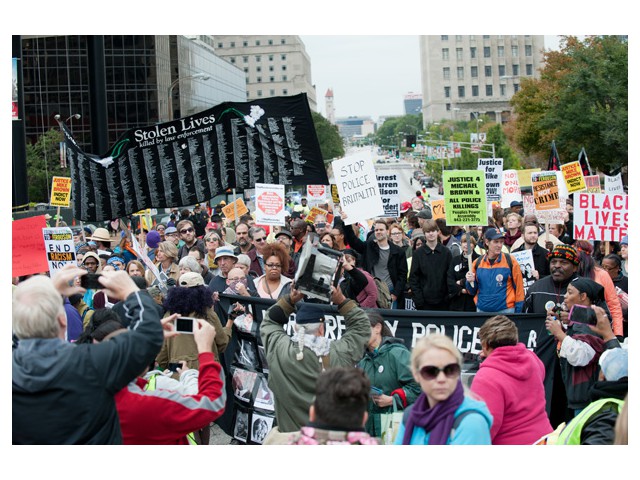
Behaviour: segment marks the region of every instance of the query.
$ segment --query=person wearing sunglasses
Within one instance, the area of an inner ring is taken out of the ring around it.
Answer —
[[[178,257],[178,261],[189,254],[189,249],[195,245],[201,250],[203,258],[205,254],[205,246],[203,240],[197,237],[195,228],[193,222],[190,220],[182,220],[177,225],[177,229],[181,239],[185,243],[179,248]]]
[[[478,332],[482,348],[481,356],[485,358],[473,380],[470,390],[485,401],[494,419],[491,429],[492,445],[531,445],[554,430],[544,409],[546,405],[544,385],[545,367],[541,360],[519,340],[518,328],[512,320],[503,315],[497,315],[486,320]]]
[[[250,270],[256,272],[259,276],[268,273],[265,264],[266,255],[265,254],[266,248],[269,244],[267,242],[267,233],[265,228],[261,227],[251,227],[248,232],[249,238],[254,247],[246,253],[251,260]]]
[[[434,333],[421,338],[414,347],[411,354],[411,367],[414,378],[420,385],[422,391],[414,403],[406,409],[395,441],[396,445],[447,445],[452,444],[491,445],[490,428],[494,420],[485,403],[467,394],[461,380],[462,356],[450,338],[444,335]]]

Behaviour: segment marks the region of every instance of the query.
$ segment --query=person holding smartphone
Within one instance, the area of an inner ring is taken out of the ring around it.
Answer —
[[[604,302],[604,287],[587,278],[577,277],[567,287],[564,303],[570,314],[561,321],[553,310],[549,310],[545,324],[547,329],[559,343],[558,352],[563,381],[567,395],[568,408],[573,411],[574,416],[580,413],[589,403],[589,388],[598,380],[599,370],[598,361],[602,353],[607,349],[621,347],[613,332],[609,318],[604,308],[595,305],[600,304],[606,306]],[[592,310],[594,314],[588,314],[582,306]]]

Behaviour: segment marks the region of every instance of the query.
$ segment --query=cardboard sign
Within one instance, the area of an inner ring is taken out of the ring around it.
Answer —
[[[624,194],[624,188],[621,175],[620,173],[615,176],[605,176],[604,193],[609,194]]]
[[[600,179],[598,175],[593,175],[589,176],[585,176],[586,193],[601,193]]]
[[[71,194],[71,178],[67,177],[60,177],[54,176],[52,179],[52,186],[50,202],[50,206],[63,207],[69,207]]]
[[[71,229],[67,227],[58,227],[56,228],[43,228],[42,231],[49,270],[52,278],[60,269],[67,265],[77,265],[73,236]]]
[[[539,167],[534,169],[530,169],[518,170],[517,171],[519,186],[521,189],[525,187],[532,187],[531,180],[531,174],[542,171]]]
[[[531,179],[535,209],[536,211],[551,210],[556,210],[560,208],[558,185],[558,178],[555,172],[547,171],[549,172],[539,172],[531,174]]]
[[[432,217],[434,220],[440,218],[446,218],[445,205],[445,199],[440,199],[438,200],[432,200],[431,203]]]
[[[222,208],[222,212],[228,220],[232,221],[235,220],[235,215],[234,206],[236,204],[238,217],[239,217],[249,212],[249,211],[244,202],[242,198],[238,198],[235,202],[231,202],[231,203]]]
[[[46,221],[44,216],[36,216],[12,221],[12,249],[11,253],[12,261],[12,276],[16,277],[45,272],[49,269],[45,247],[42,236],[42,231],[46,226]]]
[[[340,200],[337,186],[336,184],[331,184],[330,186],[331,188],[331,192],[332,200],[334,204],[339,204],[340,202]]]
[[[503,165],[503,158],[488,158],[486,159],[478,158],[478,170],[485,172],[485,177],[486,195],[487,201],[500,201],[502,192],[501,189]]]
[[[382,200],[384,212],[383,217],[391,217],[396,218],[400,216],[400,187],[397,173],[387,173],[383,174],[378,174],[377,178],[379,190]]]
[[[580,162],[576,161],[574,162],[568,163],[561,166],[564,179],[569,194],[584,191],[586,187],[585,181]]]
[[[620,242],[623,236],[628,235],[628,196],[624,194],[599,194],[581,193],[574,196],[574,238],[579,239],[599,241],[609,241]]]
[[[535,215],[541,224],[561,224],[565,222],[566,206],[566,199],[561,197],[560,200],[560,208],[554,210],[536,211],[534,200],[532,195],[523,195],[523,201],[524,215]]]
[[[324,203],[326,200],[327,190],[327,186],[323,185],[307,185],[307,199],[310,204],[315,203],[315,204],[320,203]]]
[[[501,208],[510,208],[511,201],[522,201],[522,195],[519,182],[518,173],[516,170],[506,170],[502,172],[502,183]]]
[[[368,219],[378,217],[384,214],[383,204],[380,194],[375,170],[372,160],[352,157],[347,157],[332,161],[332,167],[337,183],[345,226],[358,222],[363,223]]]
[[[488,221],[487,212],[487,204],[485,184],[485,179],[482,173],[476,170],[445,170],[443,173],[443,180],[445,203],[445,216],[447,225],[452,226],[477,225],[486,226]]]
[[[285,217],[286,211],[284,207],[284,185],[275,185],[256,183],[256,198],[255,202],[256,206],[256,223],[263,225],[276,225],[285,226]]]

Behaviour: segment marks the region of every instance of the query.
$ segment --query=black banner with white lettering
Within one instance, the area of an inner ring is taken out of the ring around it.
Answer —
[[[441,333],[451,337],[463,356],[467,372],[472,374],[479,364],[481,348],[478,333],[483,323],[495,314],[476,312],[451,312],[378,309],[394,336],[403,340],[406,347],[411,349],[421,337],[434,333]],[[545,365],[555,365],[555,349],[545,349],[538,351],[538,344],[548,343],[549,335],[545,328],[545,314],[509,314],[508,317],[514,321],[518,327],[519,339],[526,347],[536,352]],[[255,336],[255,350],[259,352],[262,347],[258,339],[259,333],[259,326],[265,311],[276,301],[269,299],[220,294],[220,297],[229,299],[231,303],[239,301],[246,305],[250,304],[253,315],[250,335]],[[250,336],[234,327],[233,338],[224,354],[228,360],[228,380],[236,385],[237,368],[231,364],[238,364],[237,359],[242,357],[244,346]],[[329,305],[315,304],[325,310],[325,336],[331,339],[339,339],[346,328],[344,317],[338,314],[337,307]],[[250,407],[237,409],[239,402],[231,393],[227,405],[228,412],[236,420],[235,427],[219,425],[230,435],[241,441],[237,433],[238,418],[243,419],[248,415],[254,415],[255,403]],[[257,373],[258,377],[267,379],[269,369],[265,370],[264,360],[258,361],[259,356],[255,355],[255,365],[250,366],[248,362],[239,362],[243,368]],[[292,335],[295,322],[295,313],[290,318],[286,328],[287,334]],[[260,382],[256,382],[256,392]]]
[[[168,122],[140,128],[131,129],[124,133],[103,157],[83,152],[64,123],[59,122],[65,137],[67,157],[71,170],[74,217],[84,221],[104,221],[124,216],[148,208],[169,208],[205,202],[229,189],[252,189],[258,183],[281,185],[302,184],[328,185],[328,180],[306,95],[302,93],[296,96],[267,98],[244,103],[225,102],[205,111]]]

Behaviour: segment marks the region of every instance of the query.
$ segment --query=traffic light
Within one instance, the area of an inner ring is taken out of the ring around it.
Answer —
[[[399,159],[398,158],[400,157],[400,153],[399,150],[395,150],[395,158]]]
[[[406,138],[406,146],[408,147],[415,148],[416,144],[416,135],[408,134],[410,135],[406,135],[405,140]]]

